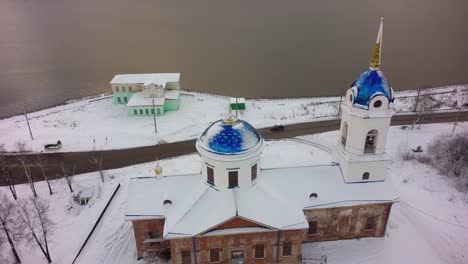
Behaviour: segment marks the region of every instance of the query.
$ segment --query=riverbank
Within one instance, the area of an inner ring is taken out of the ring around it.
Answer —
[[[7,150],[15,152],[15,143],[20,140],[26,141],[31,151],[42,152],[44,144],[54,143],[59,139],[62,143],[62,148],[57,152],[64,152],[121,149],[172,142],[196,138],[211,122],[227,116],[229,97],[185,91],[181,94],[181,105],[179,111],[172,111],[156,118],[157,133],[154,132],[154,122],[152,116],[128,116],[128,110],[126,106],[113,104],[112,99],[105,96],[91,98],[27,114],[34,139],[31,140],[26,120],[22,115],[0,120],[0,144],[4,144]],[[257,128],[261,128],[276,125],[309,122],[315,120],[334,119],[338,117],[340,97],[318,97],[314,98],[280,99],[258,99],[246,101],[246,110],[238,112],[238,117],[251,123]],[[430,103],[430,108],[434,110],[449,110],[468,104],[468,86],[452,86],[427,90],[420,94],[419,105]],[[396,93],[395,110],[399,112],[411,112],[414,108],[418,92],[414,90]]]

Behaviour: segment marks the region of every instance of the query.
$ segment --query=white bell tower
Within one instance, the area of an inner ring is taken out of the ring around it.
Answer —
[[[380,65],[383,27],[383,20],[382,18],[377,39],[369,69],[360,75],[353,83],[346,93],[345,100],[341,105],[342,113],[341,118],[340,135],[334,150],[334,159],[339,164],[343,174],[345,182],[349,183],[354,182],[382,181],[385,179],[386,165],[389,158],[386,154],[385,150],[387,135],[393,113],[393,91],[384,75],[379,69]]]

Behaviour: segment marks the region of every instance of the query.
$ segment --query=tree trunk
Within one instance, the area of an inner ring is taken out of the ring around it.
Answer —
[[[9,172],[6,166],[6,163],[2,160],[0,160],[0,165],[2,168],[4,175],[5,180],[8,185],[10,190],[12,194],[14,199],[17,200],[17,196],[16,191],[14,184],[14,181],[13,181]]]
[[[5,234],[6,234],[8,242],[9,242],[10,246],[14,256],[17,263],[21,263],[21,261],[14,245],[13,240],[12,240],[8,231],[5,225],[5,223],[3,223],[3,229]]]
[[[26,164],[23,161],[22,164],[24,170],[26,178],[27,176],[28,182],[33,193],[34,197],[37,197],[37,193],[36,193],[32,179],[32,175],[30,173],[29,169],[28,169]]]
[[[104,175],[101,167],[99,170],[99,172],[100,176],[103,183],[104,183]]]
[[[31,170],[28,168],[29,177],[31,185],[31,187],[35,198],[36,197],[37,199],[37,193],[35,188],[34,181]]]
[[[68,177],[69,176],[65,176],[66,180],[68,184],[68,186],[70,190],[70,192],[74,193],[73,192],[73,191],[71,183]]]
[[[46,249],[47,256],[46,256],[48,261],[50,262],[48,263],[52,263],[48,246],[47,238],[45,234],[44,235],[45,250]]]
[[[54,194],[53,193],[48,179],[46,179],[46,180],[48,187],[50,195]]]
[[[48,263],[51,263],[52,262],[49,255],[47,253],[44,249],[42,245],[36,235],[34,231],[32,231],[32,234],[41,251],[44,255],[48,261]]]
[[[48,177],[47,177],[45,172],[44,167],[41,167],[41,169],[43,176],[47,183],[50,195],[52,195],[53,194],[50,184]]]
[[[16,199],[17,201],[17,196],[15,188],[15,186],[9,182],[8,185],[9,183],[9,187],[15,201]]]

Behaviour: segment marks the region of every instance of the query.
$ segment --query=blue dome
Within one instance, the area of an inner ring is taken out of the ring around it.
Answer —
[[[356,104],[367,107],[374,96],[379,95],[383,95],[388,98],[389,102],[393,102],[393,96],[392,91],[388,82],[384,75],[380,70],[376,69],[369,69],[363,73],[352,83],[351,88],[357,88],[357,95],[355,92],[354,104]]]
[[[223,120],[218,120],[209,126],[202,134],[199,139],[199,145],[209,152],[224,155],[229,155],[242,154],[255,147],[262,141],[262,138],[253,126],[242,120],[237,120],[233,123],[226,122]]]

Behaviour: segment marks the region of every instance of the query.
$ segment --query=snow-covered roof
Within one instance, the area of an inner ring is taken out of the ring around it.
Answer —
[[[240,217],[271,229],[289,230],[307,228],[308,224],[303,212],[304,209],[321,208],[396,201],[397,197],[389,181],[345,184],[339,167],[334,165],[324,165],[322,166],[313,166],[262,170],[257,183],[250,188],[228,189],[218,190],[205,183],[205,179],[201,175],[171,176],[156,178],[152,177],[131,179],[128,198],[126,218],[129,220],[165,217],[164,239],[202,235],[215,227],[236,217]],[[169,198],[173,204],[164,206],[163,201]],[[309,198],[310,193],[318,193],[318,198]]]
[[[164,105],[164,103],[166,99],[171,100],[175,100],[179,99],[180,94],[180,90],[165,90],[164,93],[164,97],[162,98],[154,97],[156,98],[150,97],[145,97],[143,92],[135,92],[131,97],[128,103],[127,102],[127,106],[152,106],[154,99],[154,103],[157,107],[158,106]]]
[[[265,186],[265,188],[281,197],[280,200],[288,201],[291,204],[296,204],[304,208],[328,208],[340,206],[344,204],[351,205],[363,204],[394,201],[398,198],[392,185],[389,180],[376,182],[354,183],[345,183],[340,169],[338,165],[317,165],[319,166],[300,167],[262,170],[260,184]],[[309,198],[310,193],[315,193],[319,196],[316,198]]]
[[[126,217],[129,219],[142,219],[167,217],[177,215],[175,208],[179,210],[183,213],[190,208],[193,203],[200,195],[199,190],[204,188],[205,184],[200,184],[201,175],[185,175],[181,176],[161,177],[152,177],[134,178],[130,179],[130,183],[128,189],[128,193]],[[163,205],[164,200],[171,200],[173,205]]]
[[[116,75],[110,82],[110,84],[141,84],[145,85],[154,84],[165,87],[167,82],[179,82],[180,77],[180,73],[150,73],[148,74],[124,74]]]
[[[175,100],[179,99],[180,95],[180,91],[178,90],[165,90],[164,97],[167,99],[171,100]]]
[[[134,92],[127,104],[127,106],[152,106],[154,101],[155,106],[159,106],[164,105],[165,98],[157,98],[145,97],[143,92],[136,92],[135,94]]]

